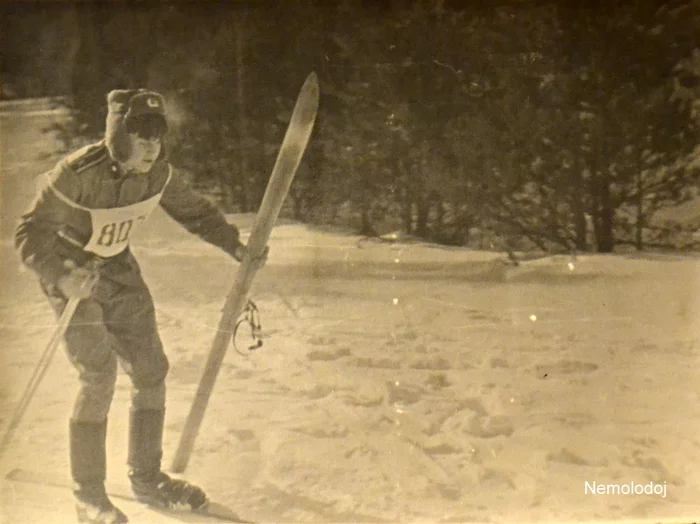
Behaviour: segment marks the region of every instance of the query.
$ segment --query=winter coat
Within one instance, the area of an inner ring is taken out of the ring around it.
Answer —
[[[179,173],[165,160],[158,160],[148,174],[123,174],[103,141],[81,149],[65,158],[40,179],[40,190],[30,208],[21,218],[15,233],[15,243],[23,263],[36,272],[45,284],[55,284],[67,270],[66,259],[82,265],[92,258],[99,258],[102,263],[100,274],[124,284],[137,280],[138,265],[127,244],[133,230],[158,204],[174,219],[189,231],[233,256],[240,243],[238,228],[226,222],[224,216],[213,204],[190,188]]]

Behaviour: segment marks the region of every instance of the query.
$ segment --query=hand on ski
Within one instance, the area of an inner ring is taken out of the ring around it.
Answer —
[[[98,279],[98,275],[96,271],[83,267],[77,267],[73,261],[67,260],[64,265],[70,271],[60,277],[57,283],[59,290],[69,299],[84,299],[90,297],[94,289]]]
[[[266,263],[267,261],[269,250],[269,246],[265,246],[264,250],[259,256],[252,259],[251,262],[254,269],[257,270],[261,269]],[[244,244],[240,244],[236,249],[234,256],[236,260],[240,262],[244,262],[248,258],[249,254],[247,246]]]

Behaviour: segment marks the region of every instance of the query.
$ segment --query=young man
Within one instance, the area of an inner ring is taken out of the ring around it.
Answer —
[[[166,160],[162,141],[167,129],[163,96],[155,92],[141,89],[109,92],[105,139],[64,158],[45,177],[44,184],[30,210],[22,217],[16,231],[16,245],[24,264],[33,269],[58,317],[70,299],[81,300],[64,337],[68,355],[79,373],[81,388],[70,419],[70,461],[79,522],[108,524],[128,522],[126,516],[112,504],[105,491],[106,462],[105,443],[108,411],[113,397],[119,360],[133,383],[128,446],[129,475],[134,493],[141,501],[165,507],[186,504],[195,510],[207,502],[203,489],[170,477],[161,470],[162,444],[165,407],[165,380],[169,365],[158,334],[153,301],[129,247],[130,236],[158,204],[188,231],[217,246],[241,262],[248,250],[240,241],[238,228],[228,224],[216,207],[190,189]],[[260,268],[266,261],[266,252],[255,264]]]

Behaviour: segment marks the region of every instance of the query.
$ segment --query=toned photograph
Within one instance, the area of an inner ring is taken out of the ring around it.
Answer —
[[[564,523],[697,524],[700,520],[700,0],[426,0],[72,1],[0,3],[2,68],[0,72],[0,520],[3,524],[325,523]]]

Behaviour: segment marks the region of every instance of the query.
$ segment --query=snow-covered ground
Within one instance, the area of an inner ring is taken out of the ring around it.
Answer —
[[[700,514],[700,259],[687,255],[595,255],[545,258],[510,267],[499,254],[410,243],[373,243],[342,232],[282,222],[273,231],[269,264],[257,275],[252,295],[261,311],[266,345],[247,357],[228,351],[185,477],[204,486],[214,498],[249,519],[265,522],[563,522],[606,521],[693,522]],[[139,235],[133,246],[155,297],[161,334],[171,361],[165,441],[166,465],[173,456],[236,266],[220,252],[186,233],[160,212]],[[0,305],[0,431],[4,429],[55,324],[33,275],[20,269],[11,247],[12,222],[34,193],[34,176],[53,161],[38,157],[48,142],[38,131],[47,117],[2,116]],[[0,465],[2,475],[17,466],[68,477],[67,422],[76,389],[75,372],[59,352]],[[72,522],[69,491],[2,482],[0,516],[7,523]],[[109,427],[109,481],[125,484],[125,444],[129,391],[128,378],[120,376]],[[590,494],[591,485],[650,485],[664,490],[664,494]],[[173,521],[133,504],[123,504],[135,523]],[[245,234],[251,228],[251,216],[232,216]]]

